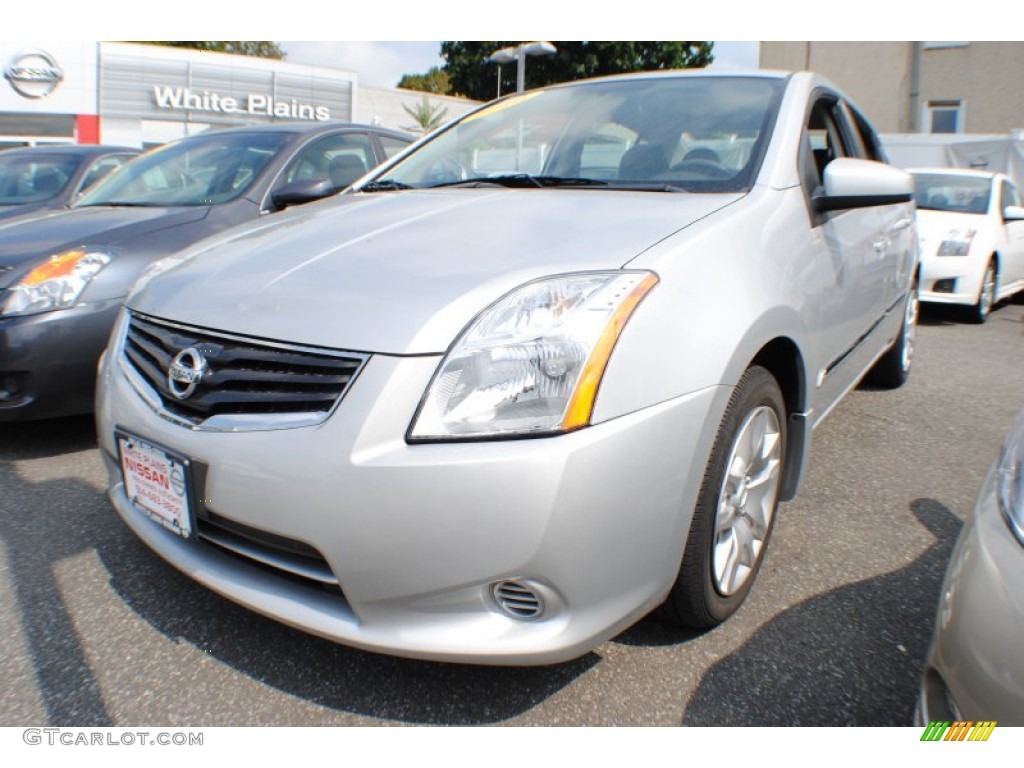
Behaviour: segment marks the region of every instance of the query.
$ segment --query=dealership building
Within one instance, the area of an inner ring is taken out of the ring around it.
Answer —
[[[102,143],[146,148],[214,128],[284,121],[337,121],[370,123],[407,131],[416,125],[403,107],[414,108],[426,98],[450,120],[471,110],[477,103],[468,100],[403,90],[360,88],[356,72],[268,59],[143,44],[82,42],[48,42],[18,43],[0,42],[0,65],[4,70],[0,88],[0,148],[59,143]]]

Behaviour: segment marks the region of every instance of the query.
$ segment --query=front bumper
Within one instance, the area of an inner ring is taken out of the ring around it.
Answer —
[[[1024,548],[1011,533],[998,507],[994,472],[990,471],[978,496],[972,518],[964,527],[954,550],[942,589],[936,620],[936,628],[924,673],[916,718],[926,724],[934,720],[995,720],[1001,725],[1024,726],[1024,656],[1021,652],[1021,639],[1024,634]]]
[[[575,658],[621,630],[661,602],[676,577],[695,497],[730,389],[714,387],[563,436],[513,441],[408,445],[403,436],[440,358],[372,357],[333,415],[318,426],[257,432],[201,432],[169,422],[145,405],[110,355],[101,367],[97,408],[98,434],[109,474],[109,497],[121,517],[150,547],[176,567],[217,592],[256,611],[316,635],[356,647],[416,658],[491,664],[547,664]],[[205,542],[183,539],[144,518],[126,497],[113,436],[117,426],[209,466],[198,497],[204,510],[261,532],[289,538],[317,549],[337,579],[343,595],[312,589]],[[529,583],[544,597],[545,614],[528,622],[510,617],[499,609],[489,587],[504,578]]]
[[[972,305],[977,303],[985,270],[987,266],[987,261],[978,259],[971,255],[961,257],[957,256],[947,256],[939,257],[933,253],[921,259],[920,294],[920,301],[943,304]],[[947,283],[944,289],[941,283]]]
[[[117,299],[102,302],[82,304],[66,309],[26,316],[0,317],[0,422],[56,417],[91,412],[93,407],[97,362],[107,343],[122,300]]]

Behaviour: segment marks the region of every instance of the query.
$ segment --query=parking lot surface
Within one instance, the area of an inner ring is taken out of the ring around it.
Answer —
[[[438,664],[363,653],[302,634],[229,603],[163,563],[129,532],[107,503],[91,418],[3,426],[0,430],[0,681],[0,725],[107,726],[463,724],[573,725],[908,725],[942,578],[955,537],[1014,414],[1024,406],[1024,305],[1000,305],[985,326],[966,325],[952,312],[925,311],[912,378],[901,391],[858,389],[816,430],[808,478],[798,499],[781,506],[766,560],[748,601],[730,621],[706,633],[682,631],[649,617],[579,660],[553,667],[509,669]]]

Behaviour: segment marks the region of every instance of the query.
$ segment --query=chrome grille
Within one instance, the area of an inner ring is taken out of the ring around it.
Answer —
[[[287,414],[319,414],[324,417],[342,396],[365,362],[366,356],[355,353],[336,352],[246,338],[171,323],[132,313],[124,343],[124,358],[155,393],[166,411],[196,425],[217,416]],[[176,354],[191,347],[201,351],[207,367],[195,392],[181,400],[172,393],[168,383],[168,369]]]

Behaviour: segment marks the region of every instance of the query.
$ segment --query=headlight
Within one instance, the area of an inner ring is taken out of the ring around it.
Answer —
[[[0,310],[1,315],[23,315],[70,307],[74,305],[92,278],[111,261],[110,254],[79,248],[54,255],[33,269],[17,283],[8,289],[8,295]]]
[[[509,437],[559,433],[588,425],[597,389],[616,341],[635,307],[659,280],[653,273],[637,271],[570,274],[544,279],[521,286],[481,313],[464,331],[445,356],[422,401],[409,434],[410,441]]]
[[[1012,426],[1002,449],[996,472],[997,493],[1000,507],[1010,527],[1020,542],[1024,545],[1024,411],[1017,418]]]
[[[939,247],[937,256],[967,256],[971,243],[976,233],[976,230],[950,230],[943,239]]]

